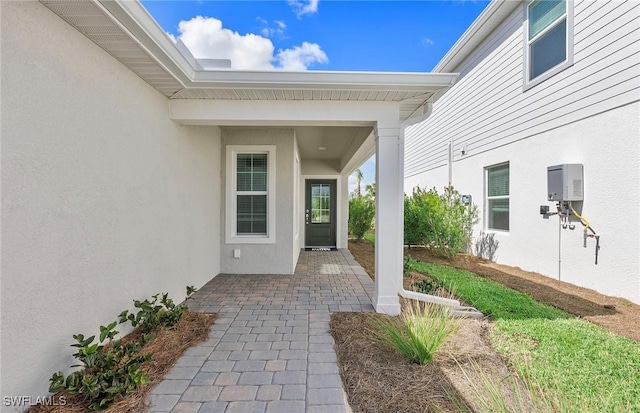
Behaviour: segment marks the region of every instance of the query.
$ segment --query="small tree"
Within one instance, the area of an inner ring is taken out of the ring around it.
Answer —
[[[373,222],[375,215],[375,205],[368,198],[355,196],[349,201],[349,216],[348,225],[350,233],[357,237],[358,242],[363,238],[364,234],[372,228]]]
[[[358,198],[362,196],[361,188],[361,184],[363,179],[363,174],[362,172],[359,168],[354,172],[356,177],[357,183],[355,191],[355,196],[358,197]]]

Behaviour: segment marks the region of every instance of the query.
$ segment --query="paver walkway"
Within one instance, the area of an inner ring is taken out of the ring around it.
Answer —
[[[189,307],[195,311],[217,313],[218,317],[207,341],[187,350],[164,380],[152,390],[151,401],[151,412],[240,412],[244,413],[259,412],[324,412],[337,413],[351,411],[345,399],[328,324],[331,311],[372,311],[373,282],[347,250],[333,251],[302,251],[294,275],[218,275],[198,291],[189,302]]]

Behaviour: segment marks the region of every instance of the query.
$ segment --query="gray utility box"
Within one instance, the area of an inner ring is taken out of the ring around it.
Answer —
[[[548,201],[582,201],[584,197],[583,180],[583,164],[562,164],[547,167],[548,197]]]

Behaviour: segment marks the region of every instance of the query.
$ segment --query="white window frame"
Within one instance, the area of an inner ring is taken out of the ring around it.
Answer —
[[[524,22],[523,37],[524,52],[523,67],[523,92],[541,83],[573,65],[574,55],[573,51],[574,25],[574,7],[573,0],[566,0],[566,7],[565,14],[550,24],[533,39],[529,40],[529,15],[530,5],[535,2],[541,0],[530,0],[524,2],[524,15],[526,18]],[[562,21],[566,18],[566,60],[562,62],[533,79],[530,79],[530,45]]]
[[[508,230],[492,228],[489,226],[490,218],[490,200],[496,200],[505,199],[510,200],[510,175],[511,173],[510,162],[503,162],[497,164],[491,165],[484,168],[485,186],[484,195],[484,207],[485,211],[484,216],[485,220],[484,226],[485,232],[505,233],[505,234],[509,233],[511,226],[511,202],[509,202],[509,209],[508,214],[509,226]],[[489,196],[489,170],[496,168],[506,166],[509,168],[509,195],[493,196]]]
[[[226,145],[226,183],[225,192],[226,198],[225,221],[225,242],[228,244],[272,244],[276,242],[276,145]],[[241,234],[237,233],[237,154],[267,154],[267,235]]]

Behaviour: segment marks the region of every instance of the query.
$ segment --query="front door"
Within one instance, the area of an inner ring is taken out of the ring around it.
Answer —
[[[306,186],[305,197],[306,201],[305,214],[305,241],[306,247],[336,247],[336,180],[306,180]]]

